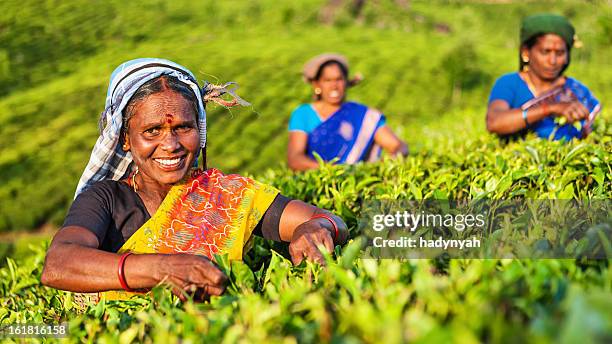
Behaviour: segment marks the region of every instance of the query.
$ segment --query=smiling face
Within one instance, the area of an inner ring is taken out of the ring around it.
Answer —
[[[568,61],[568,52],[566,43],[561,37],[555,34],[547,34],[537,38],[536,42],[531,48],[523,47],[521,52],[524,57],[528,57],[529,61],[528,65],[530,70],[534,75],[542,80],[551,82],[558,78]]]
[[[323,67],[320,73],[318,80],[313,81],[313,86],[321,90],[320,96],[320,100],[331,105],[340,105],[344,100],[347,84],[346,76],[340,67],[337,63],[332,63]]]
[[[199,148],[199,137],[196,119],[197,115],[192,104],[180,94],[170,89],[165,90],[148,96],[134,105],[134,115],[130,118],[127,132],[125,149],[131,151],[132,157],[145,183],[153,182],[162,185],[170,185],[178,182],[187,174],[195,159]]]

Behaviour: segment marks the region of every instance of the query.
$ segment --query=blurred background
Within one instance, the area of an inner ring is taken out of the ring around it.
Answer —
[[[425,1],[398,0],[198,1],[186,0],[162,1],[76,1],[4,0],[0,6],[0,235],[34,229],[55,228],[61,223],[72,198],[78,180],[97,137],[97,121],[103,106],[109,75],[120,62],[139,57],[161,57],[174,60],[192,70],[200,80],[239,82],[239,94],[252,103],[252,108],[228,110],[214,105],[209,106],[209,167],[257,176],[268,169],[285,167],[288,116],[298,104],[311,100],[311,88],[301,81],[302,64],[316,53],[339,52],[349,57],[352,73],[361,72],[366,80],[348,92],[348,98],[383,110],[392,129],[408,142],[412,152],[445,150],[449,142],[485,135],[485,109],[490,88],[498,76],[518,69],[518,35],[520,18],[533,13],[552,12],[565,15],[573,22],[583,46],[572,51],[572,63],[566,73],[584,82],[606,106],[612,95],[612,6],[610,1]]]

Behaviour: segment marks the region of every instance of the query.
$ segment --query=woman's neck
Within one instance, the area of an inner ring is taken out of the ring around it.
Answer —
[[[340,108],[342,104],[332,104],[324,102],[319,100],[314,102],[313,105],[319,116],[325,119],[329,117],[334,113]]]
[[[523,72],[524,78],[532,92],[535,91],[536,96],[545,92],[553,88],[563,85],[565,81],[565,79],[562,75],[557,77],[553,80],[547,80],[539,78],[536,74],[531,71]]]
[[[154,181],[147,179],[140,174],[135,177],[135,190],[143,201],[149,213],[152,214],[156,212],[159,206],[165,198],[170,190],[172,186],[168,185],[160,184]]]

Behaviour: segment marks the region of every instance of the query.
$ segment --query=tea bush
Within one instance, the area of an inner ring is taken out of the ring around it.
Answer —
[[[514,342],[567,341],[588,338],[595,342],[608,340],[612,329],[612,275],[608,261],[464,259],[442,260],[365,260],[359,258],[360,238],[337,250],[335,257],[328,257],[328,268],[306,265],[293,267],[287,259],[270,249],[271,244],[260,241],[243,263],[219,261],[232,280],[227,293],[206,304],[180,303],[164,289],[156,289],[151,299],[143,297],[131,301],[100,303],[78,312],[70,294],[40,286],[39,279],[45,247],[34,244],[30,257],[17,262],[8,257],[8,264],[0,270],[3,308],[0,312],[0,323],[69,321],[70,341],[97,340],[128,342],[184,341],[293,341],[308,342],[335,341],[398,342],[403,341]],[[513,197],[518,195],[539,198],[559,198],[578,197],[584,199],[610,199],[610,159],[602,148],[609,147],[609,137],[595,135],[590,143],[564,144],[533,139],[501,147],[495,140],[481,139],[454,147],[446,155],[423,152],[402,161],[387,160],[379,164],[348,166],[326,166],[320,170],[297,174],[282,170],[270,170],[260,179],[278,186],[287,196],[303,199],[343,215],[355,237],[360,207],[366,199]]]

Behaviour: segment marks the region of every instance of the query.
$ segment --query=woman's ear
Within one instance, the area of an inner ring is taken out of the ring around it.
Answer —
[[[526,64],[528,63],[530,59],[530,55],[529,50],[526,46],[522,46],[520,52],[521,50],[521,58],[522,62]]]
[[[129,141],[129,137],[126,133],[124,137],[124,142],[122,148],[125,152],[129,151],[131,147]]]
[[[315,80],[314,82],[313,80],[311,84],[314,92],[317,96],[321,94],[322,92],[322,88],[321,90],[320,84],[319,82]]]

